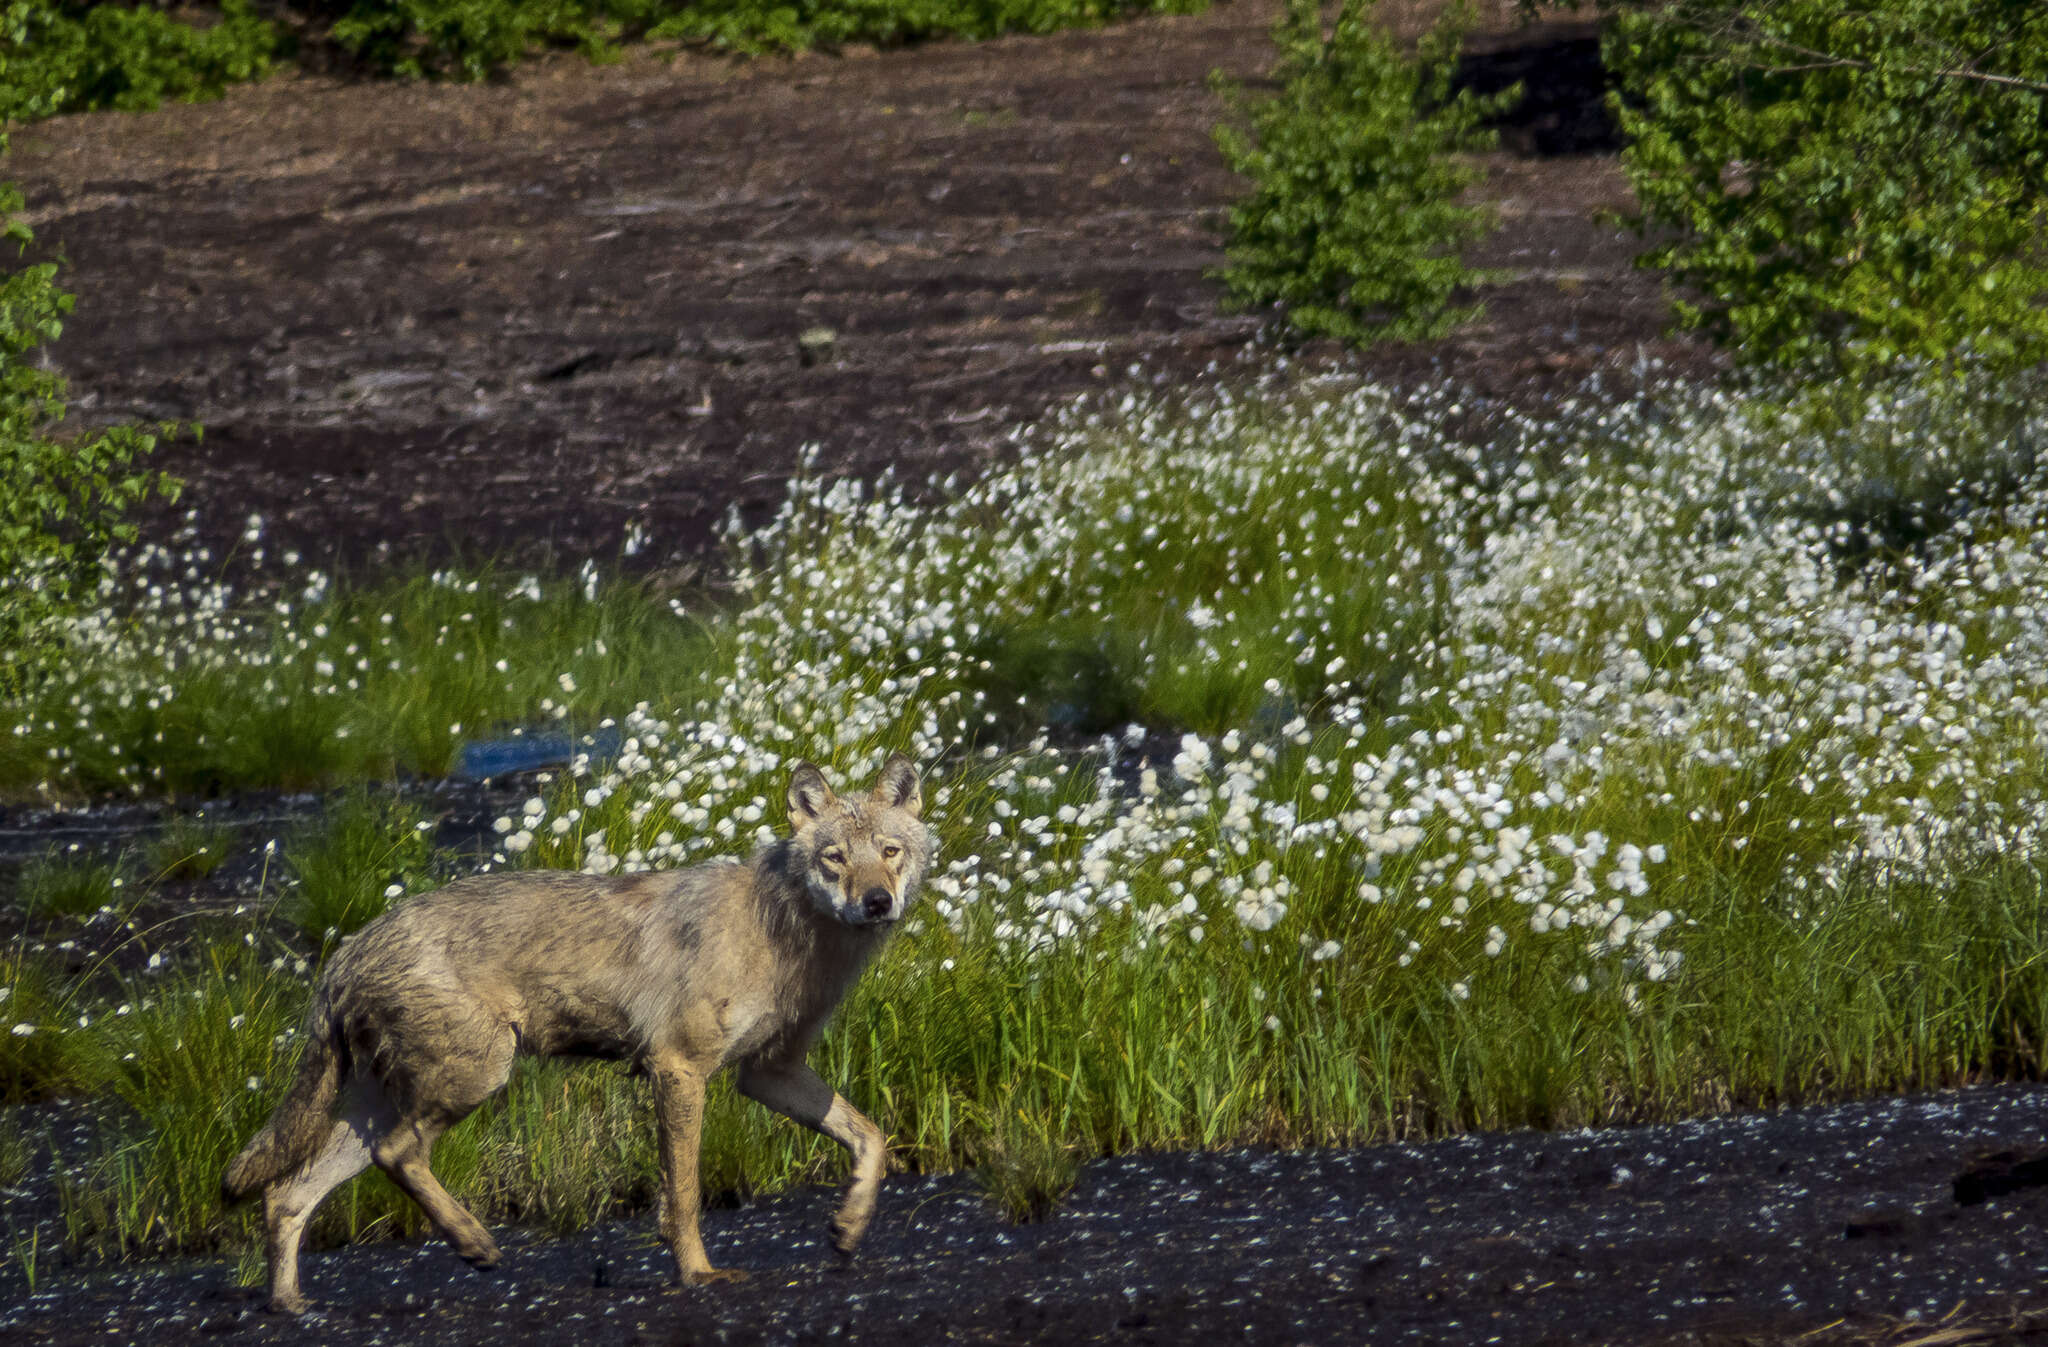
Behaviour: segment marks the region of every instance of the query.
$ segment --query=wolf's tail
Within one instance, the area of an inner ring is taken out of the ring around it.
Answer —
[[[328,1023],[309,1023],[308,1042],[295,1078],[285,1096],[261,1130],[229,1164],[221,1181],[224,1201],[234,1203],[313,1159],[329,1130],[332,1112],[346,1067],[345,1052]]]

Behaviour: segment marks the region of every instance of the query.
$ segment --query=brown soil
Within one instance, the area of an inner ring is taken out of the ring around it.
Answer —
[[[631,520],[646,525],[665,554],[701,553],[727,509],[768,510],[807,443],[827,474],[972,470],[1005,451],[1009,428],[1075,396],[1140,377],[1180,380],[1245,360],[1263,320],[1219,309],[1220,220],[1236,186],[1208,136],[1223,110],[1208,72],[1255,80],[1270,57],[1271,4],[1236,1],[1197,17],[1148,20],[1101,31],[746,63],[644,49],[611,66],[549,58],[491,86],[405,85],[286,75],[206,105],[62,119],[17,132],[7,172],[24,187],[40,242],[62,251],[81,305],[54,351],[84,423],[165,418],[203,423],[206,437],[161,456],[189,485],[204,538],[224,546],[259,512],[277,542],[341,561],[496,554],[525,562],[613,556]],[[1466,71],[1483,88],[1522,78],[1531,92],[1488,164],[1503,226],[1474,259],[1511,275],[1486,293],[1486,319],[1435,345],[1310,355],[1399,380],[1444,373],[1502,396],[1536,397],[1647,353],[1698,368],[1702,352],[1659,337],[1665,314],[1656,278],[1632,269],[1633,239],[1594,212],[1626,205],[1590,29],[1566,24],[1515,28],[1507,0],[1491,0]]]

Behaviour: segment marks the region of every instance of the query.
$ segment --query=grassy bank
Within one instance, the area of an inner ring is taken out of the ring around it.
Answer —
[[[601,583],[593,570],[572,581],[492,572],[432,575],[350,588],[319,572],[259,571],[236,586],[199,578],[196,559],[145,549],[110,562],[101,586],[101,611],[71,627],[62,672],[0,710],[0,792],[24,799],[311,788],[399,774],[445,776],[462,741],[530,727],[583,730],[648,698],[660,705],[689,693],[716,661],[713,633],[702,623],[632,585]]]
[[[1020,465],[923,507],[882,488],[796,483],[778,519],[734,548],[736,602],[699,622],[604,585],[565,588],[561,640],[535,637],[538,600],[443,577],[417,587],[428,609],[391,679],[393,690],[468,686],[437,671],[455,632],[523,631],[500,646],[456,646],[508,699],[596,695],[574,713],[617,717],[622,752],[559,775],[498,822],[495,864],[631,872],[740,851],[779,821],[782,780],[800,756],[862,779],[895,747],[921,759],[944,854],[920,914],[850,1000],[816,1061],[923,1168],[976,1164],[1013,1211],[1038,1207],[1088,1154],[1142,1147],[1353,1141],[1485,1127],[1662,1118],[2035,1071],[2048,1013],[2040,855],[2048,700],[2048,487],[2037,457],[2044,425],[2024,389],[1739,400],[1689,389],[1590,399],[1545,417],[1334,385],[1327,389],[1086,408],[1047,428]],[[112,1007],[71,992],[19,951],[7,1003],[14,1077],[120,1101],[105,1155],[69,1180],[74,1242],[124,1252],[239,1244],[247,1222],[212,1205],[213,1176],[281,1087],[316,931],[261,902]],[[76,784],[92,761],[140,763],[135,733],[114,727],[88,756],[47,707],[105,703],[165,677],[124,667],[231,668],[248,717],[306,702],[354,727],[378,695],[315,645],[368,641],[394,602],[321,594],[354,624],[222,603],[206,623],[154,614],[87,625],[76,681],[13,713]],[[570,1225],[647,1200],[653,1167],[639,1088],[610,1069],[543,1067],[447,1140],[436,1167],[483,1213]],[[768,1115],[721,1098],[707,1145],[709,1183],[759,1189],[836,1172],[838,1159]],[[416,1222],[382,1180],[364,1180],[328,1218],[333,1234]],[[209,653],[214,643],[336,669],[289,680]],[[634,615],[601,649],[582,624],[618,604]],[[157,779],[135,764],[91,779],[127,787]]]

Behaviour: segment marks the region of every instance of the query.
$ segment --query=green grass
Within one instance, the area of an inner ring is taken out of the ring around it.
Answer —
[[[2015,863],[1956,888],[1869,886],[1809,915],[1755,906],[1730,890],[1699,906],[1699,927],[1684,940],[1689,977],[1645,990],[1610,981],[1575,990],[1539,957],[1505,955],[1461,998],[1445,994],[1441,968],[1314,959],[1294,941],[1183,943],[1167,958],[1127,960],[1101,939],[1032,960],[994,955],[987,939],[932,929],[901,939],[858,989],[812,1060],[825,1077],[886,1126],[897,1157],[915,1170],[974,1169],[993,1202],[1016,1219],[1036,1219],[1058,1203],[1087,1158],[1127,1150],[1341,1144],[1520,1126],[1568,1127],[1678,1118],[1733,1108],[1776,1107],[2034,1071],[2048,1017],[2043,870]],[[234,943],[160,990],[147,1010],[104,1025],[99,1060],[130,1124],[66,1188],[74,1250],[108,1254],[233,1249],[252,1236],[248,1211],[221,1212],[216,1177],[288,1080],[305,983]],[[612,1065],[524,1063],[507,1092],[443,1139],[435,1163],[448,1188],[488,1221],[522,1220],[562,1232],[650,1204],[656,1185],[646,1085]],[[713,1196],[844,1179],[838,1149],[721,1087],[710,1106],[702,1175]],[[317,1230],[322,1241],[422,1231],[420,1213],[373,1173],[334,1197]]]
[[[18,1115],[11,1112],[0,1120],[0,1188],[14,1187],[28,1174],[35,1147],[34,1141],[24,1128]]]
[[[293,1055],[291,1034],[305,1002],[306,981],[267,964],[250,945],[237,941],[207,949],[194,967],[132,990],[131,1014],[99,1016],[94,1069],[110,1101],[109,1135],[98,1154],[69,1174],[63,1189],[69,1242],[75,1248],[122,1254],[154,1248],[217,1248],[248,1235],[247,1213],[222,1215],[218,1176],[267,1114],[270,1090],[283,1083]]]
[[[201,879],[213,873],[226,860],[235,839],[233,828],[210,820],[202,813],[175,815],[150,842],[143,854],[146,870],[160,881]]]
[[[18,878],[17,901],[30,916],[44,918],[56,916],[83,917],[116,903],[126,882],[125,867],[120,859],[109,859],[77,852],[52,851],[24,865]]]
[[[31,955],[21,940],[0,951],[0,1103],[14,1104],[86,1092],[100,1084],[97,1055],[82,1034],[75,1031],[75,1020],[81,1012],[77,985],[64,977],[47,959]]]
[[[296,887],[281,903],[283,916],[317,947],[327,949],[383,912],[400,895],[432,887],[433,867],[432,825],[418,805],[401,797],[356,790],[340,796],[323,816],[291,839],[284,852]]]
[[[165,587],[155,566],[132,560],[101,611],[80,625],[77,655],[64,672],[0,713],[0,792],[204,796],[226,790],[298,789],[409,774],[446,775],[462,742],[536,722],[584,730],[649,698],[666,702],[689,696],[715,659],[713,636],[702,623],[678,619],[669,603],[631,584],[536,580],[492,572],[458,577],[445,574],[342,590],[317,573],[278,576],[267,589]]]
[[[574,723],[620,704],[586,619],[615,601],[646,617],[636,650],[686,649],[672,697],[619,712],[620,754],[559,771],[498,822],[493,869],[546,865],[615,874],[741,853],[778,824],[790,763],[810,757],[853,790],[897,747],[918,758],[942,852],[916,918],[854,990],[812,1062],[890,1132],[897,1158],[916,1169],[969,1168],[1013,1217],[1042,1215],[1090,1157],[1135,1149],[1348,1143],[1498,1127],[1604,1125],[2036,1074],[2048,1013],[2043,967],[2048,763],[2048,486],[2031,462],[2039,418],[1958,414],[1890,396],[1827,424],[1703,394],[1581,407],[1539,423],[1496,411],[1493,440],[1476,448],[1453,432],[1472,419],[1453,394],[1402,400],[1371,392],[1074,414],[1018,465],[932,506],[850,486],[798,482],[781,517],[737,550],[733,608],[702,625],[653,611],[632,591],[570,594],[554,637],[513,643],[528,666],[495,671],[530,720],[568,696]],[[370,793],[339,799],[327,827],[287,848],[299,887],[113,1017],[32,967],[12,974],[36,1023],[88,1025],[6,1045],[16,1095],[80,1088],[120,1101],[106,1151],[66,1180],[74,1248],[112,1253],[245,1247],[249,1218],[204,1205],[220,1167],[282,1089],[307,978],[290,961],[434,874],[418,814]],[[613,1069],[541,1064],[445,1139],[436,1167],[480,1216],[567,1228],[648,1203],[654,1174],[644,1087]],[[837,1149],[721,1089],[711,1104],[703,1178],[719,1194],[840,1178]],[[330,660],[359,601],[322,593],[319,610],[231,628],[223,647]],[[322,1239],[418,1229],[419,1214],[372,1175],[323,1216]],[[1947,502],[1922,533],[1859,551],[1841,544],[1886,481],[1902,496]],[[386,692],[335,670],[317,691],[280,682],[270,695],[348,719]],[[183,649],[195,683],[233,662],[193,639]],[[48,696],[97,708],[110,697],[84,675]],[[444,576],[430,601],[485,601]],[[530,629],[537,600],[518,597],[501,615]]]
[[[975,1174],[989,1200],[1015,1224],[1045,1219],[1055,1211],[1077,1181],[1084,1157],[1078,1144],[1066,1136],[1072,1119],[1037,1115],[1026,1106],[1005,1100],[991,1106],[981,1131]]]

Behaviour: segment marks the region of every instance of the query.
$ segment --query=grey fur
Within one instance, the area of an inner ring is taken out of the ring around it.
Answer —
[[[686,1283],[743,1277],[710,1265],[699,1236],[697,1164],[705,1081],[734,1065],[740,1092],[842,1143],[853,1157],[853,1181],[832,1227],[838,1249],[850,1253],[870,1221],[886,1157],[883,1133],[805,1066],[804,1057],[833,1010],[900,917],[933,856],[913,763],[895,754],[867,795],[839,798],[812,764],[798,764],[789,781],[792,832],[744,862],[722,859],[677,872],[611,878],[556,872],[475,876],[395,907],[344,944],[322,972],[306,1021],[307,1050],[294,1082],[264,1128],[229,1165],[222,1186],[229,1200],[263,1190],[273,1309],[301,1311],[297,1250],[310,1214],[331,1189],[374,1162],[413,1198],[461,1255],[486,1268],[500,1256],[487,1230],[440,1186],[426,1163],[436,1138],[504,1085],[516,1055],[576,1055],[631,1060],[653,1081],[663,1180],[660,1225]]]

